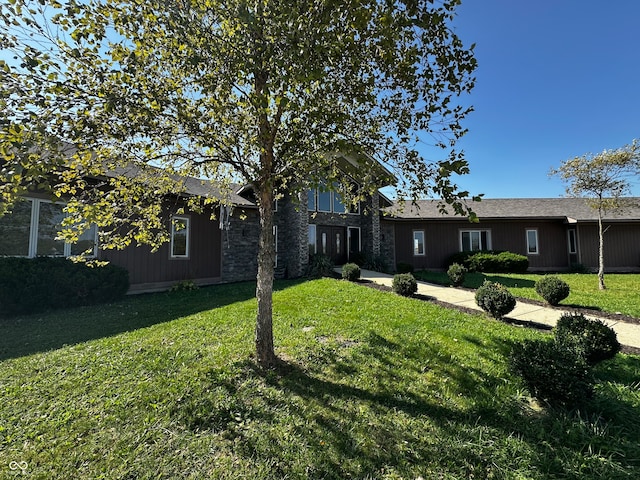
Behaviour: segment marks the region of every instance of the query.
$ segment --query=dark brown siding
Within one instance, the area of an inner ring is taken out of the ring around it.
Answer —
[[[210,219],[209,214],[191,214],[185,215],[190,218],[189,259],[170,259],[170,244],[163,244],[156,253],[152,253],[150,247],[146,246],[135,247],[131,246],[121,251],[112,250],[100,251],[100,258],[125,268],[129,271],[130,282],[132,291],[166,287],[183,280],[199,280],[203,283],[209,283],[220,278],[221,254],[221,237],[218,222]]]
[[[460,251],[460,230],[491,230],[491,248],[495,250],[506,250],[528,256],[531,270],[561,270],[569,267],[566,227],[563,223],[550,221],[490,221],[473,224],[463,220],[459,221],[395,221],[395,239],[396,261],[412,264],[416,269],[438,269],[445,268],[448,259],[451,255]],[[527,255],[526,229],[534,229],[538,230],[539,255]],[[425,256],[413,256],[413,234],[414,230],[423,230],[425,234]]]
[[[605,249],[604,256],[605,270],[612,271],[635,271],[640,270],[640,224],[605,223],[604,245]],[[578,233],[580,253],[580,263],[589,268],[598,269],[598,254],[599,244],[597,224],[579,224]]]

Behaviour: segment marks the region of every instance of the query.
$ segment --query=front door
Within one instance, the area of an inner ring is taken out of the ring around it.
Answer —
[[[318,252],[327,256],[330,257],[334,264],[339,265],[346,263],[347,259],[346,250],[347,246],[346,231],[346,227],[322,226],[318,226],[317,231],[318,239],[317,237]]]

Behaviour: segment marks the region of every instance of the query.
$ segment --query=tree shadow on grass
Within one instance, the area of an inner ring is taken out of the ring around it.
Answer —
[[[111,336],[167,322],[183,317],[255,298],[255,282],[243,282],[239,283],[209,286],[190,291],[153,293],[128,296],[121,301],[108,304],[87,306],[17,317],[0,319],[0,360],[25,356],[87,341]],[[284,280],[274,282],[274,291],[283,290],[306,280]]]
[[[583,478],[618,478],[607,474],[619,473],[620,479],[636,466],[629,445],[628,432],[621,432],[617,426],[625,421],[615,417],[616,425],[604,433],[598,430],[596,415],[552,411],[530,414],[517,401],[497,404],[491,398],[505,379],[476,367],[455,365],[455,352],[435,344],[422,348],[371,332],[364,340],[348,343],[341,338],[332,344],[324,340],[321,348],[300,362],[284,361],[274,370],[261,370],[251,360],[231,366],[231,371],[213,371],[186,405],[178,405],[172,414],[200,434],[209,430],[227,439],[232,453],[250,463],[270,466],[273,478],[379,478],[385,473],[398,478],[416,478],[429,475],[456,478],[487,478],[502,472],[515,472],[513,476],[526,476],[535,472],[556,477],[571,478],[575,469],[582,468]],[[602,448],[603,456],[611,451],[611,458],[591,468],[581,464],[588,442]],[[474,408],[461,408],[443,394],[448,389],[475,400]],[[416,387],[422,373],[438,384],[431,390]],[[500,348],[506,352],[511,345],[504,344]],[[434,370],[421,368],[426,364],[432,365]],[[618,409],[628,414],[630,406]]]

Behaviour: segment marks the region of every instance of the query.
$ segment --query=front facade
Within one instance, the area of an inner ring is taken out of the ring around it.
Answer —
[[[585,199],[567,198],[551,199],[487,199],[472,206],[479,218],[479,223],[471,223],[463,219],[439,214],[436,201],[422,201],[403,210],[397,205],[387,210],[383,222],[383,236],[387,238],[386,255],[393,256],[393,264],[404,263],[413,265],[415,269],[445,269],[452,254],[465,251],[496,250],[509,251],[527,256],[531,271],[565,271],[579,265],[592,270],[598,267],[598,239],[597,212],[589,207]],[[620,212],[604,215],[605,241],[605,265],[608,271],[626,272],[640,271],[640,206],[632,206]]]
[[[596,214],[583,199],[504,199],[484,200],[472,207],[480,219],[477,224],[460,217],[441,215],[435,201],[420,201],[414,206],[403,208],[390,202],[378,191],[355,206],[345,205],[338,192],[317,187],[295,198],[285,194],[274,206],[274,231],[276,242],[276,273],[278,277],[294,278],[305,275],[311,257],[316,254],[327,255],[337,265],[368,255],[381,255],[392,268],[401,263],[410,264],[416,269],[446,269],[450,256],[461,251],[504,250],[528,256],[531,271],[566,271],[579,264],[591,270],[598,267],[598,231]],[[0,256],[68,256],[86,253],[91,257],[125,267],[130,273],[131,293],[166,289],[181,281],[192,281],[200,285],[256,279],[259,227],[258,211],[250,191],[238,187],[232,195],[233,207],[215,206],[201,213],[190,212],[167,216],[171,219],[170,241],[154,252],[147,246],[131,246],[121,250],[99,250],[96,246],[96,228],[84,234],[77,244],[66,244],[56,238],[64,212],[64,203],[53,202],[42,194],[32,194],[16,204],[11,214],[0,218]],[[605,216],[605,264],[608,271],[640,271],[640,207],[632,207],[619,214]]]

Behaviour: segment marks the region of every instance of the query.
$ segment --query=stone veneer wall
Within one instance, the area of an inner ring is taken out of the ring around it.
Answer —
[[[297,201],[287,195],[278,201],[278,210],[275,215],[275,224],[278,225],[278,268],[285,268],[285,277],[290,278],[296,278],[305,274],[308,263],[308,227],[306,203],[306,193],[301,195]]]
[[[230,219],[230,228],[222,232],[221,247],[222,255],[221,281],[226,282],[232,282],[250,280],[255,280],[257,273],[257,263],[258,243],[260,226],[259,217],[257,210],[234,209]],[[244,213],[245,219],[240,218]]]
[[[395,247],[395,226],[393,222],[383,219],[380,223],[380,228],[381,232],[380,239],[380,254],[386,261],[389,268],[394,272],[396,268]]]

